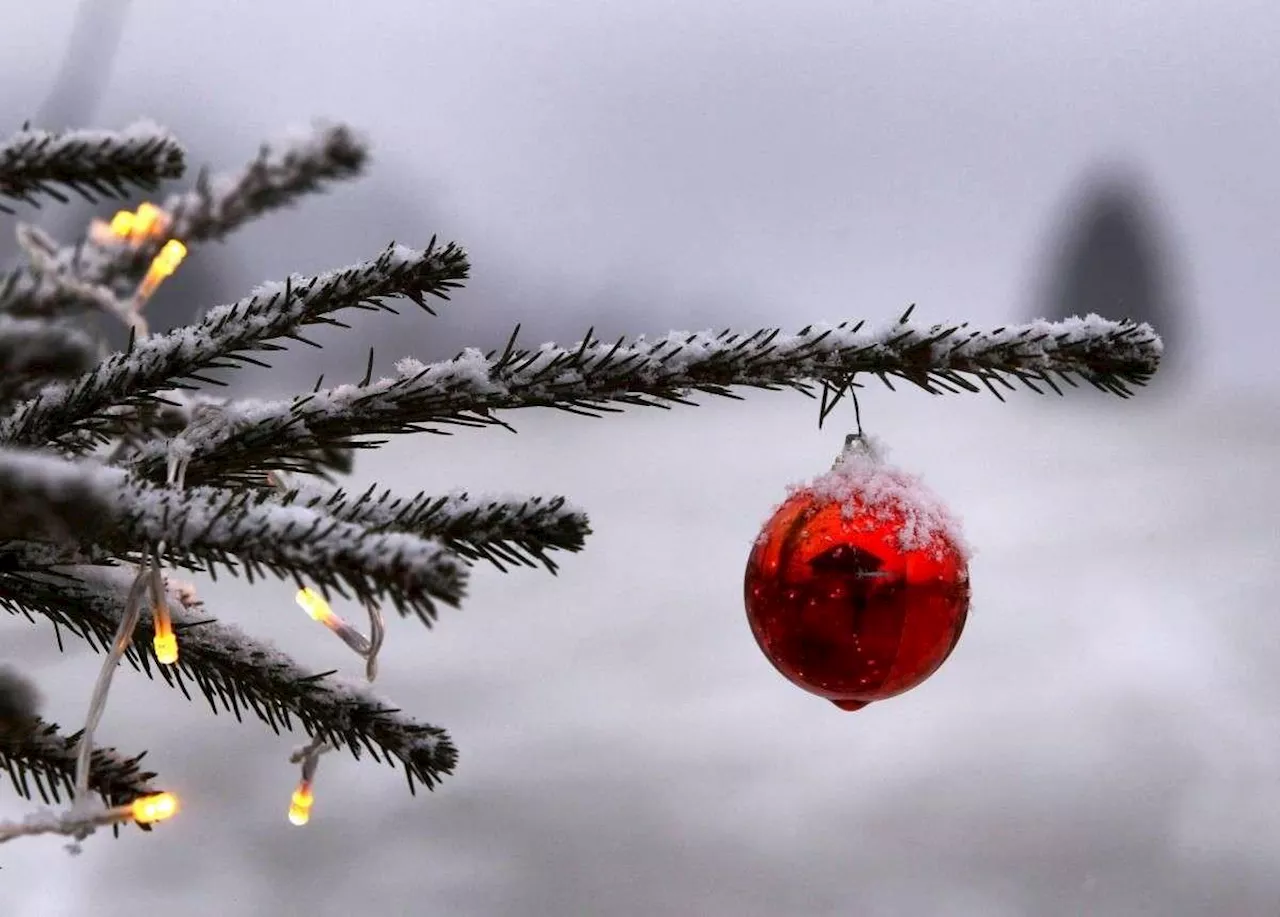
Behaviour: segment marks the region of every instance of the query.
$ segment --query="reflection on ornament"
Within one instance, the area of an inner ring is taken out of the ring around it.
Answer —
[[[920,684],[944,662],[956,645],[966,620],[970,595],[965,549],[950,514],[914,478],[883,464],[865,439],[853,438],[830,472],[792,494],[765,524],[750,556],[745,577],[745,600],[751,629],[761,649],[779,671],[797,685],[849,711],[900,693]]]

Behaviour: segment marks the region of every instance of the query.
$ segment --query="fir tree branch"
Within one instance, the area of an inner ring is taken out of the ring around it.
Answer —
[[[80,733],[63,737],[54,724],[38,723],[21,735],[0,738],[0,762],[7,771],[14,790],[22,797],[31,800],[38,794],[45,805],[59,803],[73,795],[77,751]],[[140,763],[145,753],[127,759],[111,748],[95,748],[91,756],[90,787],[109,806],[124,804],[139,796],[155,792],[150,784],[157,775],[141,769]]]
[[[466,253],[450,243],[438,249],[433,238],[425,251],[390,245],[378,258],[315,277],[299,277],[260,288],[243,300],[211,310],[200,323],[132,342],[129,350],[111,355],[91,371],[67,383],[49,386],[36,398],[19,405],[0,425],[0,441],[16,445],[41,444],[81,427],[91,430],[106,407],[143,399],[168,386],[190,387],[184,380],[210,381],[199,374],[204,370],[232,368],[241,363],[264,364],[246,353],[284,349],[273,340],[288,337],[310,343],[298,333],[301,327],[316,324],[344,325],[330,315],[346,308],[395,311],[381,299],[403,295],[431,313],[425,298],[428,294],[443,299],[468,276]]]
[[[53,319],[102,309],[102,296],[96,285],[80,280],[68,272],[40,273],[26,267],[22,267],[0,274],[0,311],[12,316]]]
[[[193,190],[167,198],[162,208],[172,219],[169,235],[189,243],[218,240],[266,212],[293,206],[303,195],[325,191],[327,183],[353,179],[362,174],[368,159],[368,143],[347,125],[320,123],[274,142],[262,144],[257,157],[239,172],[209,178],[202,174]]]
[[[0,196],[26,203],[38,204],[37,195],[46,194],[64,203],[69,199],[57,189],[63,185],[91,202],[99,197],[123,197],[131,187],[152,188],[161,180],[180,176],[184,169],[185,151],[170,133],[149,122],[139,122],[119,132],[77,130],[58,132],[24,129],[0,145]],[[0,211],[13,211],[0,202]]]
[[[327,183],[352,179],[362,174],[368,157],[367,144],[349,126],[318,124],[309,129],[261,146],[258,156],[240,171],[210,178],[202,171],[193,189],[167,198],[160,207],[171,219],[165,235],[133,245],[125,243],[91,247],[79,259],[86,277],[122,293],[131,291],[168,237],[178,239],[189,245],[222,239],[235,230],[270,211],[290,207],[304,195],[327,190]]]
[[[126,471],[91,461],[70,462],[44,454],[0,450],[0,503],[7,511],[0,515],[0,539],[48,540],[68,544],[93,545],[118,557],[144,556],[153,544],[165,542],[165,558],[182,567],[214,573],[219,565],[234,573],[240,563],[250,582],[265,569],[281,577],[291,575],[302,586],[302,574],[326,594],[331,589],[343,596],[348,587],[364,603],[389,599],[401,614],[413,613],[429,624],[435,614],[433,599],[455,606],[464,594],[467,570],[460,559],[439,543],[409,533],[372,530],[305,507],[280,505],[268,492],[159,487],[133,480]]]
[[[468,569],[460,559],[440,543],[405,532],[377,531],[301,506],[281,506],[269,492],[238,491],[201,487],[179,490],[121,481],[114,490],[110,532],[95,541],[121,556],[162,540],[167,546],[166,557],[186,569],[215,571],[219,564],[234,573],[239,563],[250,582],[265,569],[282,578],[291,574],[301,587],[303,577],[326,594],[330,589],[343,596],[347,587],[363,602],[390,601],[401,614],[413,613],[428,624],[435,616],[434,599],[456,607],[464,592]]]
[[[580,551],[590,530],[586,514],[568,505],[565,497],[473,497],[459,490],[444,496],[431,496],[422,492],[407,500],[385,489],[375,497],[376,484],[357,497],[342,489],[323,488],[309,482],[294,484],[284,500],[322,512],[342,520],[360,524],[375,532],[392,531],[413,533],[421,537],[439,539],[446,548],[469,560],[485,560],[504,570],[504,563],[531,566],[538,561],[553,573],[557,566],[548,554],[550,550]]]
[[[222,239],[235,229],[273,209],[292,206],[302,195],[326,190],[326,183],[354,178],[362,173],[368,157],[367,144],[347,125],[319,125],[273,144],[263,144],[257,157],[242,170],[210,178],[202,172],[193,190],[169,196],[161,207],[170,220],[165,235],[150,239],[109,243],[90,241],[60,249],[55,260],[60,272],[91,286],[105,287],[117,296],[129,296],[166,240],[175,237],[188,245]],[[73,285],[59,285],[33,274],[27,267],[0,276],[0,310],[17,315],[55,315],[97,307],[98,301]]]
[[[876,375],[891,387],[890,377],[899,377],[932,393],[981,390],[965,376],[972,375],[1000,398],[996,383],[1012,390],[1010,377],[1039,392],[1038,383],[1061,393],[1054,376],[1074,386],[1074,375],[1122,397],[1146,382],[1158,365],[1161,343],[1150,327],[1092,317],[1057,323],[1039,322],[986,332],[966,331],[966,325],[919,327],[900,322],[878,332],[862,332],[862,324],[813,325],[792,336],[768,329],[748,335],[676,332],[658,340],[608,345],[589,338],[569,349],[550,344],[531,351],[510,345],[499,355],[470,349],[452,360],[426,365],[409,358],[396,363],[396,377],[318,391],[286,401],[242,400],[224,406],[225,422],[191,438],[190,481],[239,482],[252,469],[306,466],[299,457],[323,444],[361,447],[357,436],[442,431],[429,425],[506,425],[492,412],[540,405],[588,415],[619,410],[613,404],[665,407],[672,403],[687,404],[693,390],[738,399],[731,387],[794,388],[808,394],[812,381],[845,384],[855,372]],[[144,445],[133,467],[139,475],[153,480],[162,470],[163,442]]]
[[[0,505],[5,509],[0,515],[0,545],[6,540],[24,540],[47,541],[59,544],[92,543],[109,533],[114,497],[125,481],[124,472],[91,463],[73,464],[42,453],[0,449]]]
[[[240,721],[249,710],[277,733],[300,726],[309,734],[339,748],[346,747],[357,760],[366,751],[376,760],[403,764],[411,792],[417,782],[429,788],[455,767],[457,751],[444,729],[412,721],[364,687],[305,670],[271,644],[249,638],[233,626],[200,618],[171,599],[167,602],[182,647],[176,666],[159,666],[142,647],[149,647],[153,634],[150,616],[142,616],[125,659],[153,680],[158,673],[167,685],[191,698],[189,685],[194,683],[214,713],[230,712]],[[131,576],[127,570],[105,566],[55,566],[59,559],[38,545],[10,546],[10,553],[25,550],[29,556],[9,572],[0,564],[0,607],[33,620],[36,613],[84,640],[99,653],[110,644],[121,619]]]

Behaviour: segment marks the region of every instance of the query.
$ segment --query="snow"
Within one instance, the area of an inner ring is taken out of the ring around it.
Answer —
[[[466,565],[437,542],[410,534],[368,532],[362,527],[302,506],[255,501],[250,495],[212,488],[188,488],[180,494],[161,488],[121,487],[114,495],[117,511],[130,520],[130,527],[143,544],[163,540],[174,546],[198,542],[205,550],[220,548],[265,563],[282,563],[303,571],[332,570],[340,574],[338,578],[354,577],[358,580],[380,573],[449,602],[462,593],[466,579]],[[237,513],[226,512],[228,506],[237,506]]]
[[[162,208],[176,217],[171,234],[181,239],[200,241],[223,236],[268,209],[281,207],[281,200],[299,196],[321,182],[354,177],[367,157],[367,141],[346,125],[318,122],[307,127],[294,126],[266,145],[262,155],[253,158],[241,170],[213,175],[204,191],[197,189],[169,196]]]
[[[0,162],[20,153],[24,148],[44,144],[39,156],[50,157],[78,147],[99,147],[104,154],[121,157],[128,150],[138,151],[154,145],[157,160],[163,160],[176,153],[183,154],[184,148],[172,132],[148,119],[141,119],[121,130],[79,129],[51,132],[38,129],[30,129],[19,131],[0,143]],[[31,153],[21,152],[24,158]]]
[[[902,526],[897,540],[904,551],[928,550],[941,554],[945,543],[957,548],[966,559],[971,555],[971,549],[964,539],[958,522],[946,505],[921,482],[920,478],[887,464],[887,446],[876,437],[865,436],[861,439],[850,439],[829,470],[803,485],[793,485],[788,491],[809,490],[819,497],[841,503],[843,517],[850,520],[857,514],[868,514],[872,520],[893,520]]]
[[[930,328],[892,323],[871,332],[851,325],[816,324],[797,334],[774,334],[766,346],[759,341],[744,350],[738,337],[725,338],[710,332],[675,332],[651,341],[641,337],[622,347],[600,342],[564,347],[548,342],[532,350],[530,355],[499,368],[497,358],[470,347],[451,360],[427,364],[409,356],[394,363],[396,374],[364,385],[344,384],[305,395],[305,405],[290,399],[244,399],[226,404],[222,422],[208,427],[204,435],[188,434],[197,456],[214,451],[252,426],[277,427],[288,423],[341,422],[353,435],[385,429],[388,416],[409,422],[446,421],[476,407],[511,408],[566,399],[612,398],[629,392],[634,376],[644,385],[672,389],[683,394],[700,382],[707,383],[712,366],[722,370],[714,383],[777,382],[778,367],[797,358],[802,364],[800,377],[816,375],[861,351],[890,354],[908,337],[919,341],[932,335]],[[969,357],[980,350],[1021,340],[1017,349],[1027,369],[1082,369],[1068,348],[1074,343],[1100,339],[1121,327],[1120,323],[1092,316],[1067,323],[1063,332],[1053,335],[1054,324],[1037,322],[932,345],[940,366],[947,366],[948,355]],[[1115,348],[1137,360],[1154,359],[1161,345],[1148,326],[1140,326],[1135,345]],[[367,264],[320,276],[315,284],[345,287]],[[424,257],[423,252],[397,248],[392,255],[411,263]],[[283,296],[283,283],[258,287],[258,297]],[[205,325],[229,317],[231,306],[211,311]],[[155,457],[164,446],[150,443],[139,452],[142,457]],[[582,364],[594,377],[589,384],[573,364],[580,352]],[[300,289],[313,281],[298,279],[292,311],[299,311]],[[266,324],[268,310],[249,316],[249,324]]]

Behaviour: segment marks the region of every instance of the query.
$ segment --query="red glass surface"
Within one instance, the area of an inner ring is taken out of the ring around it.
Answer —
[[[873,518],[854,496],[847,502],[850,512],[843,512],[842,504],[801,490],[784,503],[765,526],[749,558],[745,578],[745,601],[752,632],[767,658],[793,683],[850,711],[900,693],[920,684],[946,660],[958,641],[970,606],[967,566],[962,552],[940,532],[926,545],[905,551],[900,542],[902,514],[893,504],[879,505]]]

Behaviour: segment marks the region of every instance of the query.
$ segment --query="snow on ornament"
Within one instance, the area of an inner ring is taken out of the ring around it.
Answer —
[[[882,462],[881,449],[862,435],[850,436],[831,470],[792,492],[763,527],[748,560],[744,585],[746,609],[752,631],[765,656],[792,682],[850,712],[911,689],[929,677],[951,654],[965,625],[970,597],[966,548],[957,525],[945,507],[913,477]]]

